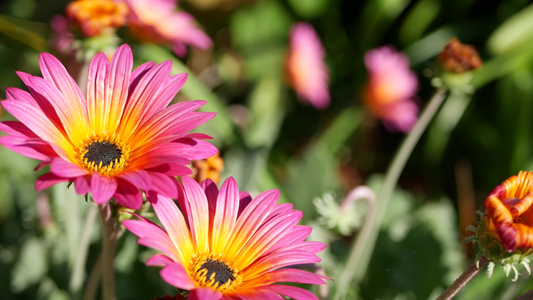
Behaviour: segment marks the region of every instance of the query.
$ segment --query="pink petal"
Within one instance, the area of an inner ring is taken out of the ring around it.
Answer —
[[[67,103],[74,117],[79,118],[86,117],[86,111],[85,100],[80,89],[74,80],[69,74],[61,62],[56,58],[50,54],[46,53],[42,53],[39,59],[39,63],[44,79],[54,84],[65,97],[68,102]]]
[[[76,191],[79,195],[84,195],[90,193],[91,190],[90,187],[91,176],[89,175],[87,176],[80,176],[75,178],[74,183]]]
[[[75,178],[73,177],[88,175],[88,172],[84,169],[77,165],[67,161],[61,158],[53,158],[50,164],[50,168],[51,172],[58,176],[68,178]]]
[[[247,241],[243,240],[253,235],[256,230],[260,227],[279,198],[279,190],[271,190],[262,193],[255,198],[244,210],[239,217],[231,238],[229,238],[230,246],[227,250],[228,257],[236,257],[237,253],[241,251],[244,245]]]
[[[133,56],[130,48],[126,43],[118,48],[113,57],[111,63],[111,67],[106,77],[105,101],[106,109],[104,112],[109,114],[107,128],[108,132],[115,132],[121,119],[128,95],[128,89],[133,61]]]
[[[169,264],[175,263],[174,262],[174,261],[166,256],[162,254],[155,254],[146,261],[146,265],[149,266],[158,266],[163,267]]]
[[[12,100],[3,100],[1,103],[5,110],[19,120],[38,136],[45,141],[62,145],[67,145],[68,143],[62,133],[46,116],[42,111],[24,102]]]
[[[176,205],[171,199],[160,194],[157,194],[153,192],[149,192],[147,196],[158,218],[163,226],[167,231],[170,238],[178,251],[180,262],[187,262],[192,258],[187,255],[194,252],[189,229],[183,215]]]
[[[306,299],[318,300],[318,297],[311,292],[307,290],[298,287],[283,285],[268,285],[261,288],[264,289],[269,290],[276,293],[292,298],[296,300],[308,300]]]
[[[172,177],[157,172],[153,172],[147,171],[151,179],[151,189],[166,196],[173,198],[178,198],[178,191],[176,179]]]
[[[45,142],[38,138],[33,141],[29,140],[25,137],[5,135],[0,137],[0,144],[9,149],[24,156],[35,159],[44,161],[56,156],[58,156],[53,149]]]
[[[147,171],[141,170],[136,170],[134,171],[127,171],[120,174],[119,177],[124,179],[136,186],[140,189],[144,191],[150,190],[151,184],[150,176]]]
[[[218,153],[218,149],[213,145],[205,141],[201,140],[196,140],[187,138],[183,138],[175,141],[171,144],[175,145],[175,149],[180,153],[180,155],[190,160],[194,160],[205,159],[210,157]]]
[[[218,193],[218,188],[216,184],[210,179],[205,179],[201,184],[202,188],[205,192],[208,201],[210,218],[209,216],[210,221],[214,220],[214,217],[216,209]],[[209,226],[212,227],[212,225]]]
[[[117,181],[113,178],[101,175],[93,171],[91,178],[91,186],[92,196],[96,204],[101,204],[110,200],[115,193],[117,189]]]
[[[284,233],[289,231],[294,226],[297,224],[303,215],[301,211],[292,211],[288,213],[279,215],[267,222],[264,222],[261,226],[248,241],[245,247],[241,251],[238,256],[244,258],[238,262],[242,266],[246,266],[255,260],[270,249],[275,243],[283,237]],[[240,268],[237,264],[236,268]]]
[[[138,187],[128,182],[128,181],[117,178],[117,188],[113,196],[114,199],[120,204],[125,207],[137,210],[142,207],[143,200],[142,195]]]
[[[177,263],[173,263],[166,266],[160,272],[161,277],[168,283],[172,285],[181,289],[189,290],[193,290],[197,287],[195,282],[191,279],[185,269],[182,265]]]
[[[45,189],[58,183],[69,181],[69,178],[66,178],[60,177],[52,173],[46,173],[38,178],[35,184],[35,187],[36,191],[40,191]]]
[[[222,293],[221,293],[210,288],[197,288],[193,290],[192,290],[187,299],[194,300],[215,300],[222,299]]]
[[[227,246],[227,240],[232,234],[237,217],[239,201],[239,190],[236,181],[230,176],[222,185],[216,201],[216,210],[212,227],[213,228],[211,245],[212,245],[211,250],[216,253],[223,253],[223,249]]]
[[[325,280],[329,278],[316,274],[308,272],[303,270],[290,268],[285,268],[283,269],[275,270],[252,280],[246,283],[246,287],[260,286],[265,285],[282,282],[289,282],[307,284],[326,284]]]
[[[139,237],[138,243],[162,252],[165,255],[173,260],[178,260],[176,248],[165,231],[158,226],[152,222],[141,217],[138,218],[141,220],[125,220],[122,222],[125,227],[134,234]]]
[[[185,195],[185,199],[189,202],[191,209],[191,213],[192,223],[190,223],[191,231],[193,242],[196,246],[198,252],[203,253],[208,251],[209,247],[208,243],[209,227],[209,210],[206,196],[203,190],[196,181],[188,177],[182,177],[182,181]]]

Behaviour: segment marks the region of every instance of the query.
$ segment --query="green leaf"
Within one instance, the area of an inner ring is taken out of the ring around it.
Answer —
[[[497,28],[489,38],[487,43],[490,51],[495,54],[501,54],[506,53],[533,39],[533,6],[532,4],[514,15]]]
[[[335,192],[339,190],[339,181],[337,175],[338,162],[330,151],[324,146],[316,143],[313,147],[307,148],[301,157],[297,158],[289,163],[287,169],[287,182],[283,185],[289,201],[294,204],[295,209],[303,211],[304,215],[303,220],[307,220],[316,217],[316,211],[313,203],[313,199],[329,192]]]
[[[253,148],[261,146],[265,146],[270,147],[276,141],[285,113],[283,100],[285,100],[281,93],[282,91],[282,84],[278,78],[268,77],[259,81],[252,93],[249,102],[249,108],[251,115],[251,124],[245,128],[244,135],[248,146]]]
[[[326,0],[288,0],[289,3],[298,15],[305,19],[309,19],[317,17],[323,14],[326,10],[327,6],[330,1]]]
[[[30,237],[24,242],[20,251],[20,254],[14,267],[12,275],[11,284],[13,291],[19,292],[34,284],[41,282],[48,269],[45,247],[40,240],[34,237]]]

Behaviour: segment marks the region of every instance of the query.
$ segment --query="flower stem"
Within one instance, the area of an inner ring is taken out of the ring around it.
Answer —
[[[395,156],[385,176],[383,185],[378,195],[377,207],[375,217],[371,218],[367,217],[370,223],[367,229],[365,224],[364,232],[359,233],[363,235],[356,239],[352,247],[348,261],[339,281],[335,299],[344,299],[346,295],[349,284],[353,279],[360,281],[366,272],[377,238],[386,211],[393,191],[396,186],[399,177],[406,163],[418,141],[444,100],[446,93],[446,88],[438,88],[432,97],[413,128],[403,142]]]
[[[353,276],[354,270],[347,266],[358,265],[356,260],[357,260],[363,248],[364,241],[368,239],[369,234],[371,234],[371,227],[374,222],[376,214],[377,203],[375,194],[372,189],[366,186],[359,186],[351,191],[342,202],[340,206],[341,211],[348,208],[349,204],[362,199],[366,199],[368,203],[368,211],[364,223],[355,243],[352,251],[345,268],[339,280],[335,299],[345,298],[348,286]]]
[[[100,216],[102,221],[103,233],[102,263],[102,291],[104,300],[112,300],[116,299],[114,277],[114,260],[116,241],[116,236],[114,232],[115,227],[111,204],[107,203],[108,204],[100,204],[99,207]]]
[[[472,278],[482,269],[490,262],[483,254],[478,262],[474,262],[463,274],[456,279],[452,285],[441,294],[437,300],[448,300],[453,298]]]

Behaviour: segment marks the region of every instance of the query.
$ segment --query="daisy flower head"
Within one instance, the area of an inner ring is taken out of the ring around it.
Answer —
[[[365,103],[370,112],[382,120],[387,129],[395,131],[409,132],[417,120],[418,108],[414,101],[415,94],[418,88],[418,82],[416,76],[409,68],[409,59],[403,54],[398,52],[393,48],[389,46],[379,48],[368,51],[365,55],[364,60],[368,73],[368,79],[364,91],[364,97]]]
[[[86,97],[61,63],[53,55],[42,53],[39,60],[42,77],[21,72],[17,73],[28,88],[29,92],[16,88],[6,88],[7,99],[1,102],[4,109],[20,121],[6,121],[0,123],[0,130],[8,134],[0,137],[0,144],[22,155],[42,161],[36,169],[49,165],[51,170],[36,181],[36,190],[42,190],[60,182],[73,182],[77,193],[81,195],[90,193],[97,204],[107,202],[112,198],[125,207],[137,209],[143,204],[141,191],[153,190],[171,196],[178,192],[174,177],[193,173],[186,166],[191,160],[207,158],[218,152],[214,146],[202,140],[210,137],[204,134],[188,132],[213,117],[214,113],[193,112],[206,101],[187,101],[167,106],[186,81],[187,74],[170,75],[171,61],[156,64],[150,61],[132,71],[133,57],[129,45],[122,45],[110,60],[102,52],[96,55],[89,65]]]
[[[293,25],[290,35],[290,49],[286,64],[290,84],[295,91],[302,102],[310,104],[318,109],[323,109],[328,107],[330,103],[330,97],[328,83],[329,79],[328,68],[324,61],[325,53],[324,49],[317,34],[310,24],[301,22]]]
[[[162,266],[161,275],[166,282],[176,287],[190,292],[189,299],[282,299],[279,295],[290,297],[296,299],[318,299],[315,295],[309,291],[298,287],[274,283],[290,282],[309,284],[324,284],[327,278],[322,276],[295,268],[295,265],[318,263],[321,259],[315,255],[326,247],[320,242],[304,241],[312,231],[310,226],[296,225],[303,215],[300,211],[293,210],[291,204],[276,204],[280,192],[276,190],[265,191],[253,199],[245,192],[240,192],[234,178],[228,178],[219,189],[211,180],[204,181],[201,185],[189,177],[182,177],[177,205],[171,198],[150,191],[147,196],[157,216],[164,229],[146,219],[122,221],[125,227],[139,237],[138,243],[162,252],[151,257],[146,264],[150,266]]]
[[[211,40],[197,25],[193,17],[189,14],[183,11],[175,11],[178,4],[177,0],[125,0],[130,10],[129,17],[129,28],[133,35],[142,40],[159,44],[167,45],[171,47],[176,55],[183,56],[187,53],[186,46],[189,45],[201,49],[206,49],[212,46]]]

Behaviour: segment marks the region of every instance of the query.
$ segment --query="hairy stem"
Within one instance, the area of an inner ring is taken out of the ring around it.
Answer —
[[[474,262],[465,272],[456,279],[452,285],[441,294],[437,300],[448,300],[453,298],[472,278],[482,269],[490,262],[484,255],[480,257],[479,262]]]

